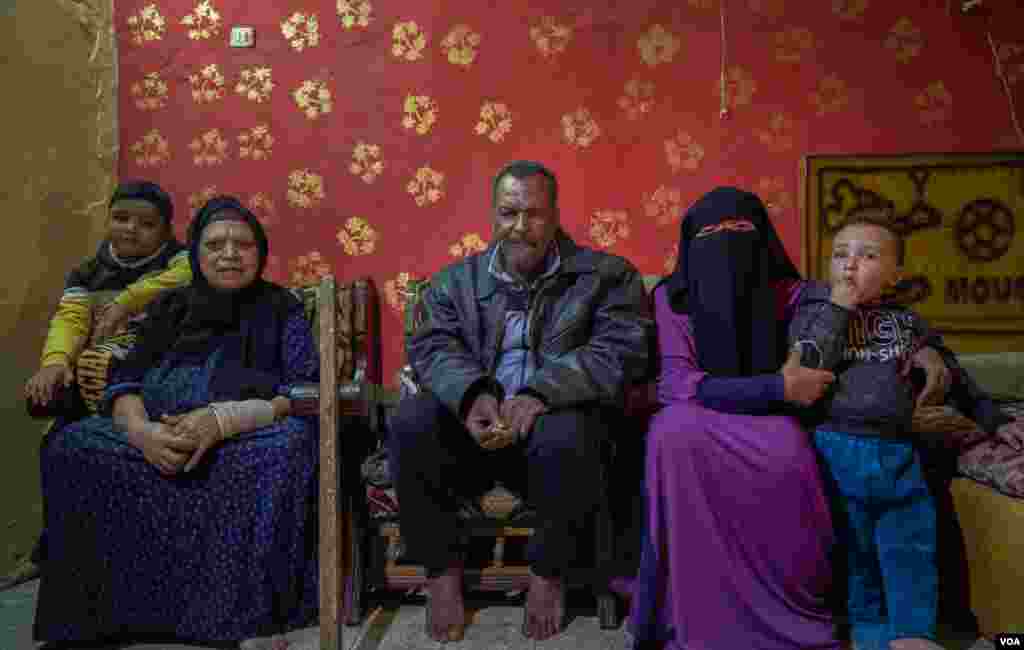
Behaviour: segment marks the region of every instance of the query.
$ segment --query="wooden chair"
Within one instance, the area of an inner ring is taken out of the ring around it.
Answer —
[[[378,296],[372,281],[366,278],[349,283],[338,283],[333,276],[325,276],[317,286],[299,289],[318,342],[321,365],[320,382],[316,397],[320,415],[320,501],[319,505],[320,627],[320,648],[340,650],[342,636],[341,621],[348,621],[361,612],[362,552],[352,528],[352,514],[363,494],[355,463],[367,438],[366,432],[380,429],[378,404],[387,396],[381,387],[381,369]]]

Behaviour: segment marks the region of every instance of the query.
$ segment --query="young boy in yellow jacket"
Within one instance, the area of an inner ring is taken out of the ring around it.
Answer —
[[[108,232],[95,255],[72,270],[68,275],[64,291],[50,324],[39,369],[26,383],[25,394],[30,403],[46,415],[58,417],[57,425],[85,416],[95,409],[100,393],[88,400],[78,399],[79,387],[72,388],[78,370],[78,380],[82,380],[79,364],[91,356],[100,359],[107,351],[112,356],[123,357],[134,342],[133,320],[141,316],[145,306],[165,290],[187,285],[192,278],[187,249],[175,239],[172,228],[173,208],[170,196],[157,184],[145,181],[131,181],[118,184],[109,204]],[[0,578],[0,590],[36,578],[45,553],[45,530],[28,557],[8,575]]]
[[[55,314],[51,320],[39,371],[26,383],[25,396],[37,407],[48,406],[61,386],[69,389],[75,378],[76,363],[86,345],[105,343],[116,357],[128,351],[134,337],[131,321],[162,291],[188,284],[192,280],[187,251],[174,237],[171,225],[173,210],[171,199],[163,189],[151,182],[133,181],[119,184],[110,201],[107,235],[95,255],[71,271]],[[60,412],[66,418],[85,414]]]

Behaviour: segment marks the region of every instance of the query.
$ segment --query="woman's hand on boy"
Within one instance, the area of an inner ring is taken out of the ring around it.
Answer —
[[[929,347],[923,347],[913,354],[911,366],[922,368],[926,374],[926,382],[917,400],[917,407],[936,405],[940,405],[945,402],[947,394],[952,384],[952,374],[947,367],[943,357],[935,350]]]
[[[38,406],[49,404],[53,398],[58,384],[68,388],[74,380],[74,375],[68,366],[62,364],[46,365],[29,379],[25,386],[25,396]]]
[[[820,399],[824,395],[835,380],[835,375],[831,371],[805,367],[801,366],[801,352],[800,347],[793,348],[780,371],[784,381],[784,401],[802,406],[810,406]]]

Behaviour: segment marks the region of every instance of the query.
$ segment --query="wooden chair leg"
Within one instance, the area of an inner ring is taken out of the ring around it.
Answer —
[[[348,514],[348,534],[351,568],[346,601],[345,624],[349,626],[357,626],[361,624],[364,616],[365,608],[366,581],[364,544],[366,531],[360,520],[360,516],[354,510],[359,506],[350,502]]]
[[[595,588],[599,623],[601,629],[615,629],[619,627],[618,604],[618,599],[610,587],[611,573],[603,567],[612,567],[614,558],[612,522],[607,508],[603,508],[597,513],[595,529],[597,529],[595,554],[596,558],[597,571]]]
[[[619,628],[618,600],[615,594],[609,591],[597,595],[597,611],[600,628],[606,630],[615,629]]]
[[[601,629],[614,629],[619,626],[618,599],[610,587],[615,557],[614,530],[611,512],[609,495],[607,489],[603,489],[599,508],[595,518],[595,543],[596,585],[595,585],[599,623]],[[603,464],[600,484],[606,486],[607,464]]]

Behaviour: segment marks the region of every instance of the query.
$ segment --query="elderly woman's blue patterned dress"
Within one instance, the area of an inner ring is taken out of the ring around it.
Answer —
[[[192,472],[164,478],[106,417],[92,416],[52,433],[42,452],[42,480],[49,537],[35,623],[35,638],[47,641],[166,637],[203,641],[237,641],[314,624],[318,603],[317,542],[318,431],[316,418],[289,417],[270,426],[231,439],[212,449]],[[221,354],[217,351],[201,366],[165,362],[146,373],[141,388],[145,407],[153,420],[163,413],[179,414],[209,404],[209,380]],[[299,313],[289,319],[284,329],[283,385],[318,380],[319,363],[309,325]],[[108,399],[127,387],[112,385]]]

